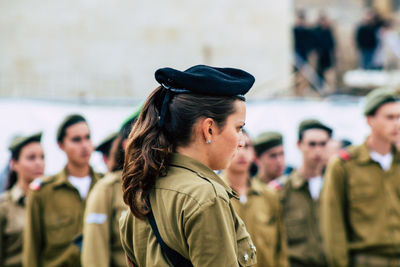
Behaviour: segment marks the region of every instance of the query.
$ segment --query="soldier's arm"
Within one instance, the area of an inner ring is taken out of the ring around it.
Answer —
[[[341,267],[347,267],[349,263],[348,245],[346,237],[347,235],[345,225],[345,210],[346,204],[345,200],[346,196],[345,192],[346,188],[346,171],[344,167],[344,163],[342,159],[336,158],[328,166],[325,176],[321,199],[321,229],[328,262],[330,266]]]
[[[24,231],[23,256],[23,267],[37,267],[41,266],[40,259],[40,254],[42,250],[42,226],[41,222],[42,212],[40,200],[38,192],[30,190],[28,194],[26,206],[26,222]]]
[[[286,234],[284,226],[282,217],[282,213],[280,205],[280,201],[278,196],[278,194],[276,198],[278,209],[278,243],[279,241],[278,248],[277,258],[278,260],[278,266],[283,267],[288,267],[289,265],[287,247],[287,243]]]
[[[83,267],[95,266],[102,267],[106,267],[110,266],[110,228],[112,224],[111,212],[111,189],[111,185],[105,186],[103,184],[97,184],[90,193],[87,202],[85,210],[83,232],[83,242],[81,258]]]
[[[215,199],[206,203],[201,206],[189,217],[184,225],[184,233],[187,239],[190,260],[193,266],[215,266],[238,267],[238,258],[242,259],[244,256],[247,261],[251,260],[249,253],[242,253],[243,246],[251,246],[246,240],[239,241],[236,239],[237,235],[235,229],[234,219],[232,216],[232,211],[228,200],[217,196]],[[235,248],[238,243],[238,249]]]

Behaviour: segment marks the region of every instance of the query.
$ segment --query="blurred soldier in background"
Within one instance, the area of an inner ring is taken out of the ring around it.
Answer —
[[[257,249],[257,266],[264,267],[275,267],[277,266],[284,267],[288,266],[286,239],[283,230],[283,225],[280,214],[280,205],[278,195],[270,189],[258,178],[251,178],[249,170],[252,162],[255,157],[255,151],[248,136],[244,131],[244,147],[239,147],[237,152],[232,160],[230,165],[224,172],[222,176],[239,195],[241,200],[232,199],[232,204],[239,217],[243,219],[247,229],[250,234]]]
[[[106,166],[108,171],[111,171],[112,167],[111,165],[110,167],[110,157],[111,159],[110,152],[111,148],[114,141],[117,137],[119,134],[118,132],[114,132],[107,136],[95,149],[97,151],[101,153],[102,153],[103,160]]]
[[[25,223],[25,199],[29,185],[34,179],[43,175],[45,166],[44,153],[41,144],[40,144],[42,133],[38,133],[30,136],[16,136],[12,141],[9,147],[11,154],[11,169],[9,176],[7,189],[4,193],[0,194],[0,266],[8,267],[17,266],[22,266],[22,257],[23,231]]]
[[[319,196],[323,181],[322,173],[325,163],[326,146],[332,134],[332,129],[323,124],[317,120],[304,120],[299,124],[298,139],[298,147],[301,152],[303,157],[302,164],[298,169],[293,171],[288,177],[281,177],[274,183],[269,183],[273,188],[279,192],[281,198],[283,219],[287,236],[290,266],[295,267],[324,267],[327,265],[323,248],[321,236],[319,229]]]
[[[285,169],[285,160],[283,144],[283,138],[281,134],[277,132],[264,132],[258,136],[254,141],[254,147],[256,155],[256,162],[258,169],[257,173],[257,177],[263,182],[267,184],[271,181],[281,176]]]
[[[75,114],[66,117],[59,127],[57,134],[58,145],[67,155],[68,161],[64,170],[57,174],[46,178],[38,178],[31,183],[27,203],[27,221],[24,236],[23,259],[23,265],[27,267],[44,266],[80,266],[80,254],[79,247],[73,243],[74,238],[82,232],[83,216],[86,198],[90,190],[100,177],[90,167],[89,162],[93,149],[89,127],[85,119],[80,115]]]
[[[129,212],[128,206],[125,205],[122,195],[122,171],[124,162],[126,143],[132,127],[140,113],[140,108],[123,123],[119,133],[112,145],[110,153],[109,162],[110,172],[102,179],[97,183],[89,195],[85,211],[83,233],[82,266],[87,267],[119,267],[126,266],[126,258],[121,244],[119,230],[119,220],[121,213],[127,210]]]
[[[322,208],[322,229],[328,260],[330,266],[341,267],[353,266],[357,267],[366,266],[400,266],[400,256],[399,252],[400,242],[400,155],[395,145],[400,135],[400,109],[395,92],[387,89],[375,89],[367,97],[364,113],[371,130],[370,135],[362,145],[351,147],[341,153],[339,157],[332,161],[327,169],[321,204]]]

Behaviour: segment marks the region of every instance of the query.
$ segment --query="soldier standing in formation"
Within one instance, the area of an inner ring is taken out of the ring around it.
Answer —
[[[328,165],[322,197],[322,228],[328,261],[331,266],[340,267],[352,266],[357,267],[365,266],[388,267],[400,266],[400,258],[399,254],[400,242],[400,154],[395,146],[400,134],[400,108],[394,92],[386,89],[376,89],[367,96],[364,111],[371,133],[363,144],[355,147],[350,147]]]
[[[85,119],[79,115],[69,115],[61,124],[57,133],[58,146],[66,153],[68,160],[66,167],[59,173],[50,177],[37,179],[31,183],[27,203],[27,221],[24,236],[23,259],[23,265],[27,267],[45,266],[80,266],[80,254],[79,247],[73,243],[74,238],[82,232],[83,216],[87,194],[100,177],[92,169],[88,163],[93,150],[89,127]]]
[[[321,234],[319,230],[319,219],[320,215],[319,206],[319,196],[323,181],[322,174],[325,163],[325,148],[332,134],[332,129],[331,129],[317,120],[304,120],[299,124],[298,139],[298,147],[302,153],[303,158],[301,166],[290,174],[288,178],[282,177],[277,179],[284,179],[271,184],[279,193],[281,198],[283,219],[287,236],[289,258],[291,267],[324,267],[327,265],[323,248]]]
[[[111,147],[109,159],[110,172],[95,185],[88,198],[85,211],[83,231],[82,264],[83,267],[119,267],[126,266],[126,260],[120,239],[119,228],[119,218],[123,212],[129,211],[123,200],[121,186],[122,188],[122,171],[124,160],[126,144],[130,131],[140,112],[140,109],[124,122],[117,137]]]
[[[0,195],[0,266],[9,267],[13,267],[22,266],[22,257],[23,231],[25,223],[25,200],[29,185],[34,179],[43,175],[45,166],[44,153],[41,144],[40,144],[42,133],[38,133],[30,136],[18,136],[14,138],[9,147],[11,154],[11,171],[8,182],[8,190]]]
[[[272,181],[279,177],[281,177],[285,169],[285,159],[283,143],[283,138],[281,134],[277,132],[265,132],[256,137],[254,141],[254,146],[256,154],[256,159],[255,161],[258,167],[257,176],[258,179],[267,184]]]
[[[264,267],[287,267],[288,265],[286,238],[284,234],[278,195],[266,186],[267,185],[258,178],[250,177],[250,167],[255,157],[255,153],[250,139],[246,133],[244,134],[245,142],[244,146],[239,148],[228,168],[223,172],[223,177],[239,195],[239,199],[232,199],[232,204],[241,219],[242,218],[252,238],[257,249],[257,266]]]
[[[147,266],[251,266],[256,264],[256,250],[243,222],[234,211],[230,199],[235,196],[232,190],[213,170],[226,169],[239,145],[243,146],[242,129],[245,123],[246,111],[244,96],[254,83],[254,77],[248,73],[238,69],[228,68],[217,68],[201,65],[197,65],[182,72],[171,68],[164,68],[156,71],[155,78],[162,85],[154,90],[148,98],[129,138],[123,175],[124,201],[132,210],[121,217],[120,224],[122,245],[130,262],[136,267]]]

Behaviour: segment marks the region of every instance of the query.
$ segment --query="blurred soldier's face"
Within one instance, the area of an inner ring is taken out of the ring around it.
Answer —
[[[390,103],[387,103],[378,108],[374,116],[368,116],[367,121],[371,129],[373,135],[382,140],[391,144],[395,144],[399,140],[400,136],[400,121],[399,123],[400,115],[400,107],[398,102],[394,102]]]
[[[90,135],[90,131],[88,126],[86,122],[81,122],[71,126],[66,129],[66,134],[62,143],[59,143],[60,148],[67,154],[68,160],[71,163],[78,166],[84,166],[89,164],[90,157],[94,149],[92,143]]]
[[[270,180],[280,177],[283,173],[285,168],[285,160],[283,144],[278,146],[274,147],[266,151],[260,155],[257,160],[257,164],[260,170],[259,170],[261,175],[262,172],[264,177],[261,178],[266,178]]]
[[[228,168],[231,171],[240,173],[247,172],[248,172],[251,164],[254,160],[255,158],[255,154],[254,149],[249,138],[246,134],[243,135],[244,141],[244,146],[240,147],[239,147],[237,152],[233,158]]]
[[[333,156],[338,155],[341,149],[341,143],[339,140],[331,139],[330,139],[327,144],[326,147],[325,159],[325,163],[326,165]]]
[[[20,152],[18,160],[12,160],[11,165],[12,169],[17,173],[18,179],[23,179],[26,183],[30,183],[36,178],[41,177],[44,173],[45,164],[44,157],[44,153],[42,147],[39,142],[31,142],[23,147]]]
[[[330,138],[328,134],[325,130],[319,129],[310,129],[305,131],[304,131],[302,140],[298,142],[298,149],[302,152],[303,158],[304,163],[309,166],[316,166],[320,164],[324,164],[326,160],[327,154],[326,156],[327,151],[326,146]]]

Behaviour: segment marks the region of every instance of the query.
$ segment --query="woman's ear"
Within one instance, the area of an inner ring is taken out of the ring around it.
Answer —
[[[215,129],[215,124],[214,120],[210,118],[203,119],[201,127],[203,136],[205,141],[205,143],[210,144],[212,141],[214,134]]]

